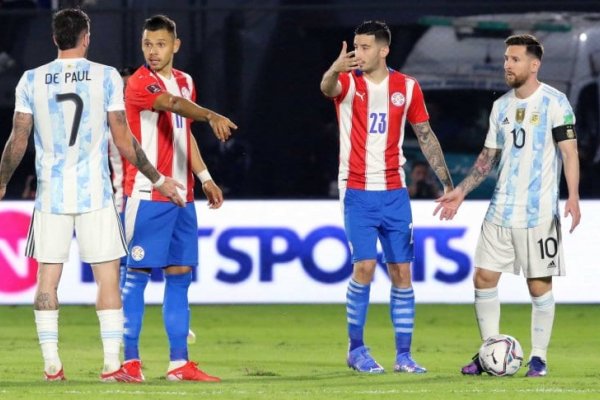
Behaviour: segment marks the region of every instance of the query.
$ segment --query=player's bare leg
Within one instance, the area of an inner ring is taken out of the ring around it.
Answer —
[[[57,294],[58,287],[63,268],[63,264],[55,264],[38,262],[37,285],[34,302],[34,310],[36,327],[44,361],[44,379],[50,381],[65,380],[63,368],[58,352],[58,324],[59,306]]]

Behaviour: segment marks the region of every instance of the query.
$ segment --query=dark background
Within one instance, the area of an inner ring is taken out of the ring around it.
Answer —
[[[421,17],[431,15],[459,16],[463,15],[536,11],[563,11],[600,12],[600,1],[433,1],[274,1],[176,0],[16,1],[0,0],[0,148],[3,148],[11,128],[14,103],[14,89],[23,71],[48,62],[56,57],[56,49],[51,40],[52,3],[61,7],[79,5],[90,15],[92,21],[89,59],[117,67],[142,65],[143,60],[140,47],[141,28],[144,18],[162,12],[175,20],[182,47],[175,59],[175,67],[191,74],[195,80],[200,104],[228,116],[241,127],[233,139],[221,145],[204,124],[194,124],[194,133],[213,176],[228,198],[300,198],[304,199],[336,197],[338,150],[337,126],[333,104],[321,95],[319,88],[320,77],[338,55],[342,40],[352,43],[354,26],[367,19],[384,19],[392,29],[392,46],[387,65],[399,69],[415,42],[427,28],[418,22]],[[27,176],[34,173],[33,151],[32,145],[9,185],[7,198],[21,198]],[[594,186],[598,175],[582,183],[582,197],[596,197]],[[484,141],[485,132],[481,132],[481,147]]]

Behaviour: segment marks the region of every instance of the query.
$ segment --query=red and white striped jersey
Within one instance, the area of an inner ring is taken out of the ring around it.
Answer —
[[[180,190],[180,195],[188,202],[193,200],[193,192],[194,180],[191,166],[190,151],[191,130],[190,126],[192,121],[177,114],[166,111],[154,111],[153,106],[154,102],[160,94],[167,92],[195,102],[196,94],[192,78],[186,73],[173,69],[171,79],[164,78],[153,72],[145,66],[141,66],[129,79],[125,91],[125,105],[128,122],[133,133],[140,143],[149,160],[161,174],[171,177],[186,186],[186,190]],[[159,201],[170,201],[152,187],[151,182],[132,165],[126,161],[125,196],[141,199]]]
[[[343,91],[334,99],[339,124],[340,140],[340,153],[338,182],[340,189],[347,188],[366,190],[390,190],[406,187],[403,166],[406,160],[403,156],[402,146],[404,139],[404,129],[406,121],[412,124],[425,122],[429,120],[421,89],[416,79],[393,70],[389,69],[388,77],[378,84],[368,81],[360,71],[340,74],[338,80]]]

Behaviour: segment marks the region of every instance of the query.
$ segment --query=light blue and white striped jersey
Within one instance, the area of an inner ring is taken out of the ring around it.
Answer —
[[[559,216],[558,207],[559,184],[562,165],[562,158],[557,143],[553,140],[552,129],[559,126],[575,124],[575,118],[567,97],[561,92],[546,84],[541,84],[531,96],[525,99],[519,99],[514,94],[514,89],[508,92],[494,102],[490,118],[490,125],[484,147],[501,149],[502,153],[498,168],[499,173],[495,190],[485,218],[489,222],[508,228],[530,228],[552,220],[555,216]]]
[[[33,115],[36,156],[37,189],[35,206],[37,210],[57,214],[83,213],[106,207],[111,204],[113,195],[108,164],[108,130],[107,112],[124,110],[123,89],[122,80],[116,69],[81,58],[55,59],[47,64],[25,72],[21,78],[16,89],[16,100],[15,111]]]

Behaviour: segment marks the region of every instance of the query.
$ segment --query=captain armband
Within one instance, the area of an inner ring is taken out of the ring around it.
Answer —
[[[560,142],[565,140],[569,140],[576,139],[576,134],[575,129],[573,124],[567,124],[569,125],[564,125],[556,127],[552,129],[552,133],[553,137],[556,142]]]

